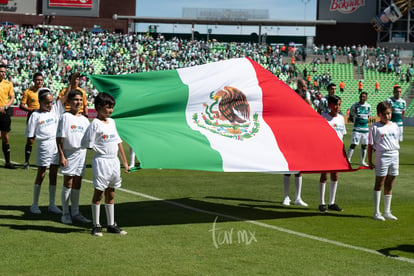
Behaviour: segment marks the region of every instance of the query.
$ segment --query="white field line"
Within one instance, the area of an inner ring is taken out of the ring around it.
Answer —
[[[163,201],[164,203],[176,206],[182,208],[201,213],[224,217],[235,221],[239,221],[248,223],[262,227],[293,235],[304,238],[326,243],[341,247],[360,251],[375,255],[384,256],[391,259],[409,263],[414,264],[414,259],[407,258],[398,256],[396,257],[386,256],[378,251],[362,247],[356,246],[351,245],[336,241],[320,237],[299,232],[276,226],[263,223],[258,221],[250,220],[221,213],[201,209],[187,205],[159,198],[149,195],[137,192],[122,188],[119,188],[116,190],[144,198],[156,201]],[[92,181],[87,179],[83,179],[84,182],[93,183]],[[59,173],[60,177],[62,175]]]

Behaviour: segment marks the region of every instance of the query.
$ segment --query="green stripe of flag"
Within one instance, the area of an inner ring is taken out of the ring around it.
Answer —
[[[107,92],[114,96],[116,103],[112,117],[115,119],[118,131],[123,140],[129,144],[135,150],[143,168],[177,168],[198,170],[223,171],[221,155],[211,148],[208,139],[199,132],[191,129],[187,123],[185,113],[189,93],[188,86],[182,83],[177,72],[172,70],[125,75],[107,76],[94,75],[90,76],[96,88],[101,92]],[[166,151],[174,154],[165,155]],[[187,164],[192,165],[190,169]]]

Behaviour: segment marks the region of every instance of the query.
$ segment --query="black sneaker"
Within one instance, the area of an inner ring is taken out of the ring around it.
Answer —
[[[330,204],[332,205],[328,205],[328,209],[331,210],[341,212],[344,210],[341,208],[336,204]]]
[[[96,226],[95,224],[91,232],[91,233],[93,236],[97,236],[101,237],[103,236],[102,231],[102,226],[98,224]]]
[[[320,212],[327,212],[327,208],[325,204],[323,204],[319,205],[319,208],[318,208]]]
[[[23,169],[28,170],[29,168],[29,164],[28,163],[24,163],[23,168]]]
[[[107,231],[108,233],[112,233],[122,235],[126,235],[127,233],[127,232],[123,230],[115,223],[115,224],[107,226]]]

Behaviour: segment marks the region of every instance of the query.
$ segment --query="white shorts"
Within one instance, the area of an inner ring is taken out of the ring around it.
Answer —
[[[359,145],[361,143],[363,145],[367,145],[368,143],[368,139],[369,133],[364,133],[353,131],[352,133],[351,144]]]
[[[36,165],[40,167],[48,167],[51,165],[59,165],[59,157],[57,148],[56,139],[49,139],[47,140],[43,140],[37,141],[37,147],[36,145],[37,152],[36,161]]]
[[[108,188],[120,188],[122,180],[120,174],[120,163],[118,158],[95,157],[92,159],[93,183],[96,190],[104,191]]]
[[[388,175],[394,176],[398,176],[399,174],[399,152],[397,151],[388,151],[386,152],[376,153],[376,161],[375,168],[376,176],[380,176],[382,177]]]
[[[86,149],[76,149],[78,150],[70,151],[64,151],[64,155],[65,155],[67,161],[67,165],[65,167],[61,166],[61,172],[63,175],[72,176],[83,176],[85,168]]]

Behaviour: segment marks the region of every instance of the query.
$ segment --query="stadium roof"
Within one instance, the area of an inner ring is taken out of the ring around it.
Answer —
[[[113,20],[132,20],[136,23],[154,23],[185,24],[189,24],[196,25],[194,24],[211,25],[231,25],[235,26],[239,25],[250,26],[304,26],[329,25],[336,25],[336,20],[310,20],[312,21],[304,20],[270,20],[266,19],[260,20],[219,20],[207,19],[185,18],[161,17],[153,17],[133,16],[129,16],[113,14]]]

